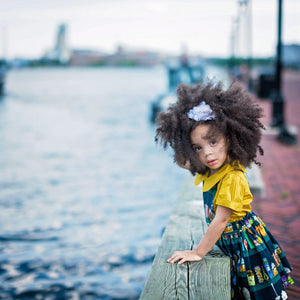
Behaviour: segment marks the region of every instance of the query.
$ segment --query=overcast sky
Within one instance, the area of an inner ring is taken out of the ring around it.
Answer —
[[[187,48],[189,53],[195,53],[207,56],[213,55],[227,57],[231,52],[230,38],[234,20],[238,15],[238,0],[50,0],[0,0],[0,56],[4,55],[9,58],[18,57],[25,57],[30,58],[39,57],[47,50],[53,48],[58,24],[65,23],[68,27],[68,43],[71,48],[88,48],[111,52],[120,44],[132,49],[142,48],[179,54],[184,44]],[[255,56],[274,56],[277,36],[277,0],[252,0],[252,51]],[[283,43],[300,43],[300,0],[283,0]],[[241,37],[246,35],[246,26],[241,24],[239,37],[240,45],[237,51],[244,52],[249,48]]]

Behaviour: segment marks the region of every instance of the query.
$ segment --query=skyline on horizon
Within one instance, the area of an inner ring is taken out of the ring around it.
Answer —
[[[10,59],[18,57],[29,58],[38,58],[54,47],[58,25],[64,23],[68,26],[67,38],[70,49],[90,49],[113,53],[118,45],[122,45],[126,49],[140,49],[177,55],[182,53],[183,48],[187,48],[187,53],[205,56],[229,57],[232,51],[231,38],[232,29],[240,8],[237,0],[227,1],[213,0],[208,3],[203,0],[189,0],[183,6],[179,0],[154,1],[122,0],[114,0],[109,3],[95,0],[84,2],[80,0],[54,0],[50,3],[42,3],[36,0],[29,0],[25,3],[19,0],[6,1],[0,0],[1,7],[0,16],[0,56]],[[235,56],[246,56],[249,51],[253,57],[273,57],[276,51],[277,35],[277,1],[265,0],[251,1],[252,11],[252,45],[247,45],[243,38],[247,33],[247,26],[240,21],[239,33],[235,35],[236,46],[240,53]],[[283,1],[283,26],[282,39],[284,44],[300,43],[300,26],[298,14],[300,10],[300,1],[296,0]]]

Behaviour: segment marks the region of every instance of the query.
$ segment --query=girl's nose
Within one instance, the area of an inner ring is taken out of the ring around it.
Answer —
[[[209,146],[204,148],[204,152],[205,156],[207,156],[211,154],[212,152],[210,147]]]

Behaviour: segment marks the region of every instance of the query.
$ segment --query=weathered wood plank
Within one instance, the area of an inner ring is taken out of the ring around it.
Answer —
[[[182,265],[168,263],[167,260],[175,250],[183,250],[192,249],[196,247],[203,236],[207,227],[205,221],[203,209],[202,192],[201,187],[194,186],[192,176],[188,176],[184,184],[184,187],[175,205],[171,216],[164,233],[162,240],[140,299],[144,300],[153,299],[157,300],[162,299],[221,299],[223,300],[230,299],[230,260],[215,246],[212,250],[201,262],[185,263]]]
[[[189,263],[189,299],[221,300],[227,299],[231,299],[230,292],[230,270],[229,265],[230,261],[228,257],[221,256],[217,257],[206,255],[201,262],[197,262]],[[210,274],[210,276],[206,275]]]
[[[151,271],[141,297],[141,299],[188,299],[184,297],[187,286],[187,279],[186,275],[187,271],[187,266],[185,265],[170,264],[167,261],[174,249],[183,250],[191,247],[189,240],[179,239],[169,227],[167,227],[164,234],[163,239],[153,263]],[[189,233],[179,229],[179,235],[184,235]],[[172,226],[173,221],[169,222]]]

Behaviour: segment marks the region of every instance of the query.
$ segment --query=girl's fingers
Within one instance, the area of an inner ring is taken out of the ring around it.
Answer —
[[[182,258],[178,263],[178,264],[182,264],[182,263],[186,262],[186,258]]]
[[[178,264],[181,264],[187,261],[199,261],[203,258],[199,256],[192,251],[175,251],[172,256],[167,260],[170,263],[174,263],[178,262]]]
[[[170,263],[174,263],[176,258],[173,256],[171,256],[167,261]]]
[[[175,257],[171,259],[167,260],[169,261],[167,262],[174,263],[178,262],[178,264],[181,264],[187,261],[186,257],[182,256],[178,256],[180,257]]]
[[[174,253],[167,261],[170,263],[174,263],[178,261],[179,260],[183,259],[185,255],[178,253]]]
[[[173,256],[167,260],[169,261],[167,262],[173,263],[177,262],[180,258],[181,257],[173,257]]]
[[[173,253],[173,254],[167,261],[171,263],[176,262],[174,261],[176,257],[176,253]]]

